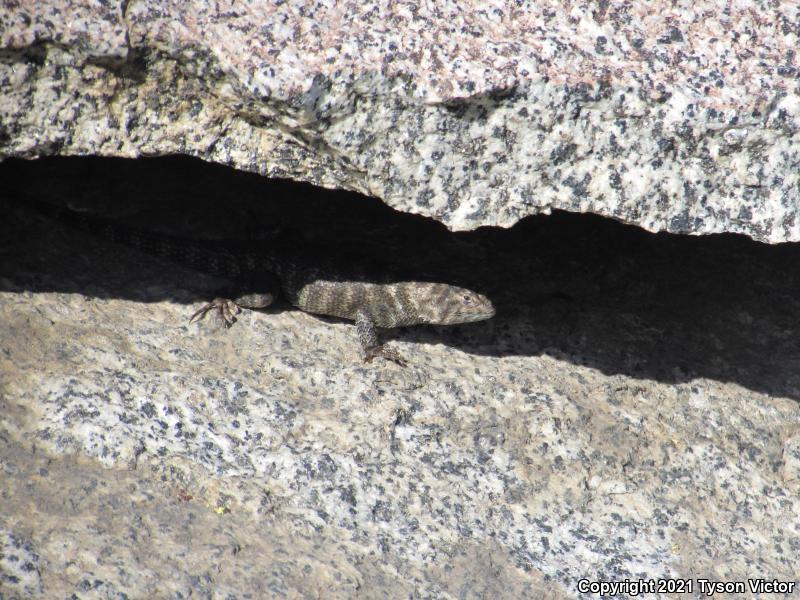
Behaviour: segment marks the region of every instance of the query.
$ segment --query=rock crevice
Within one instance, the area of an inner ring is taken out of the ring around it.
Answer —
[[[273,177],[283,177],[376,195],[394,208],[433,217],[456,231],[486,225],[510,226],[527,215],[558,209],[606,215],[650,230],[689,233],[737,232],[765,242],[800,241],[800,87],[796,54],[800,8],[794,3],[753,2],[753,8],[719,12],[713,2],[692,3],[692,10],[679,10],[665,1],[635,7],[610,2],[601,10],[554,1],[524,8],[441,3],[433,10],[399,2],[348,2],[329,7],[296,3],[233,6],[194,2],[67,3],[53,0],[15,5],[0,16],[0,116],[5,130],[0,142],[0,157],[30,157],[54,154],[144,156],[183,153]]]

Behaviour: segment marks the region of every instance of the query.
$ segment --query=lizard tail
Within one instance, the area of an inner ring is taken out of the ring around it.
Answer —
[[[215,241],[205,241],[163,234],[131,227],[114,220],[42,201],[22,192],[14,191],[3,195],[15,201],[20,205],[33,210],[41,216],[102,239],[144,252],[149,255],[167,260],[198,271],[228,278],[236,278],[250,273],[264,271],[274,271],[274,262],[264,251],[254,252],[240,251],[233,253],[221,247],[214,248],[220,244]]]

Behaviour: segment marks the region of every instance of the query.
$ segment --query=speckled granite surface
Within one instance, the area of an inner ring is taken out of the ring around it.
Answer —
[[[254,176],[194,163],[158,161],[0,164],[0,179],[14,167],[35,192],[97,205],[112,193],[130,222],[162,228],[227,231],[225,223],[251,224],[262,207],[290,219],[284,201],[291,198],[307,235],[330,231],[333,214],[348,214],[342,225],[387,241],[417,240],[423,254],[440,257],[449,275],[461,272],[492,297],[499,312],[493,321],[448,329],[412,329],[389,336],[412,365],[361,364],[352,326],[288,310],[244,314],[230,331],[186,323],[188,316],[221,283],[66,230],[12,207],[0,226],[0,597],[185,598],[323,597],[328,598],[593,598],[578,593],[578,582],[668,577],[733,581],[756,577],[792,581],[800,571],[800,282],[797,246],[770,247],[733,236],[698,238],[654,235],[593,217],[560,214],[528,220],[508,231],[484,230],[456,236],[361,198],[265,183]],[[230,205],[217,202],[223,190],[237,198]],[[402,253],[419,268],[413,247]],[[186,202],[200,203],[187,217]]]
[[[0,21],[0,156],[35,156],[52,154],[155,155],[186,153],[247,170],[373,194],[397,209],[430,215],[457,230],[488,224],[511,225],[523,216],[556,208],[606,215],[653,230],[699,233],[737,231],[763,241],[800,240],[800,101],[800,5],[795,1],[588,2],[395,2],[283,3],[134,0],[126,3],[50,0],[5,4]]]

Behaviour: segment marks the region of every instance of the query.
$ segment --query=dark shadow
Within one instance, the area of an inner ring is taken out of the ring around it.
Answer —
[[[455,283],[488,294],[499,311],[492,321],[448,328],[414,328],[386,333],[385,339],[440,341],[470,353],[500,356],[545,354],[607,373],[672,383],[704,378],[734,383],[755,391],[800,399],[798,324],[800,316],[799,244],[765,245],[734,234],[697,237],[655,234],[595,216],[563,213],[527,218],[508,231],[492,227],[454,235],[432,220],[393,211],[374,198],[287,181],[273,180],[184,157],[151,159],[56,158],[33,161],[8,160],[0,165],[0,202],[8,197],[6,190],[16,187],[42,200],[86,208],[135,227],[192,238],[268,244],[276,235],[295,236],[298,244],[316,244],[330,249],[327,256],[387,265],[409,277]],[[223,282],[94,238],[42,218],[22,204],[5,202],[0,230],[0,290],[69,292],[147,302],[168,299],[187,304],[212,297]]]

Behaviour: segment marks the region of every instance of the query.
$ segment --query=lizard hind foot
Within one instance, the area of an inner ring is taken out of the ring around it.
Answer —
[[[241,312],[241,308],[235,301],[223,298],[216,298],[205,305],[195,312],[190,318],[189,322],[192,323],[202,320],[208,312],[215,311],[218,317],[224,324],[226,328],[231,327],[236,321],[236,315]]]
[[[383,358],[389,361],[393,362],[402,367],[406,367],[408,363],[398,352],[383,345],[379,345],[366,349],[365,352],[364,361],[368,363],[372,361],[373,358],[378,357]]]

